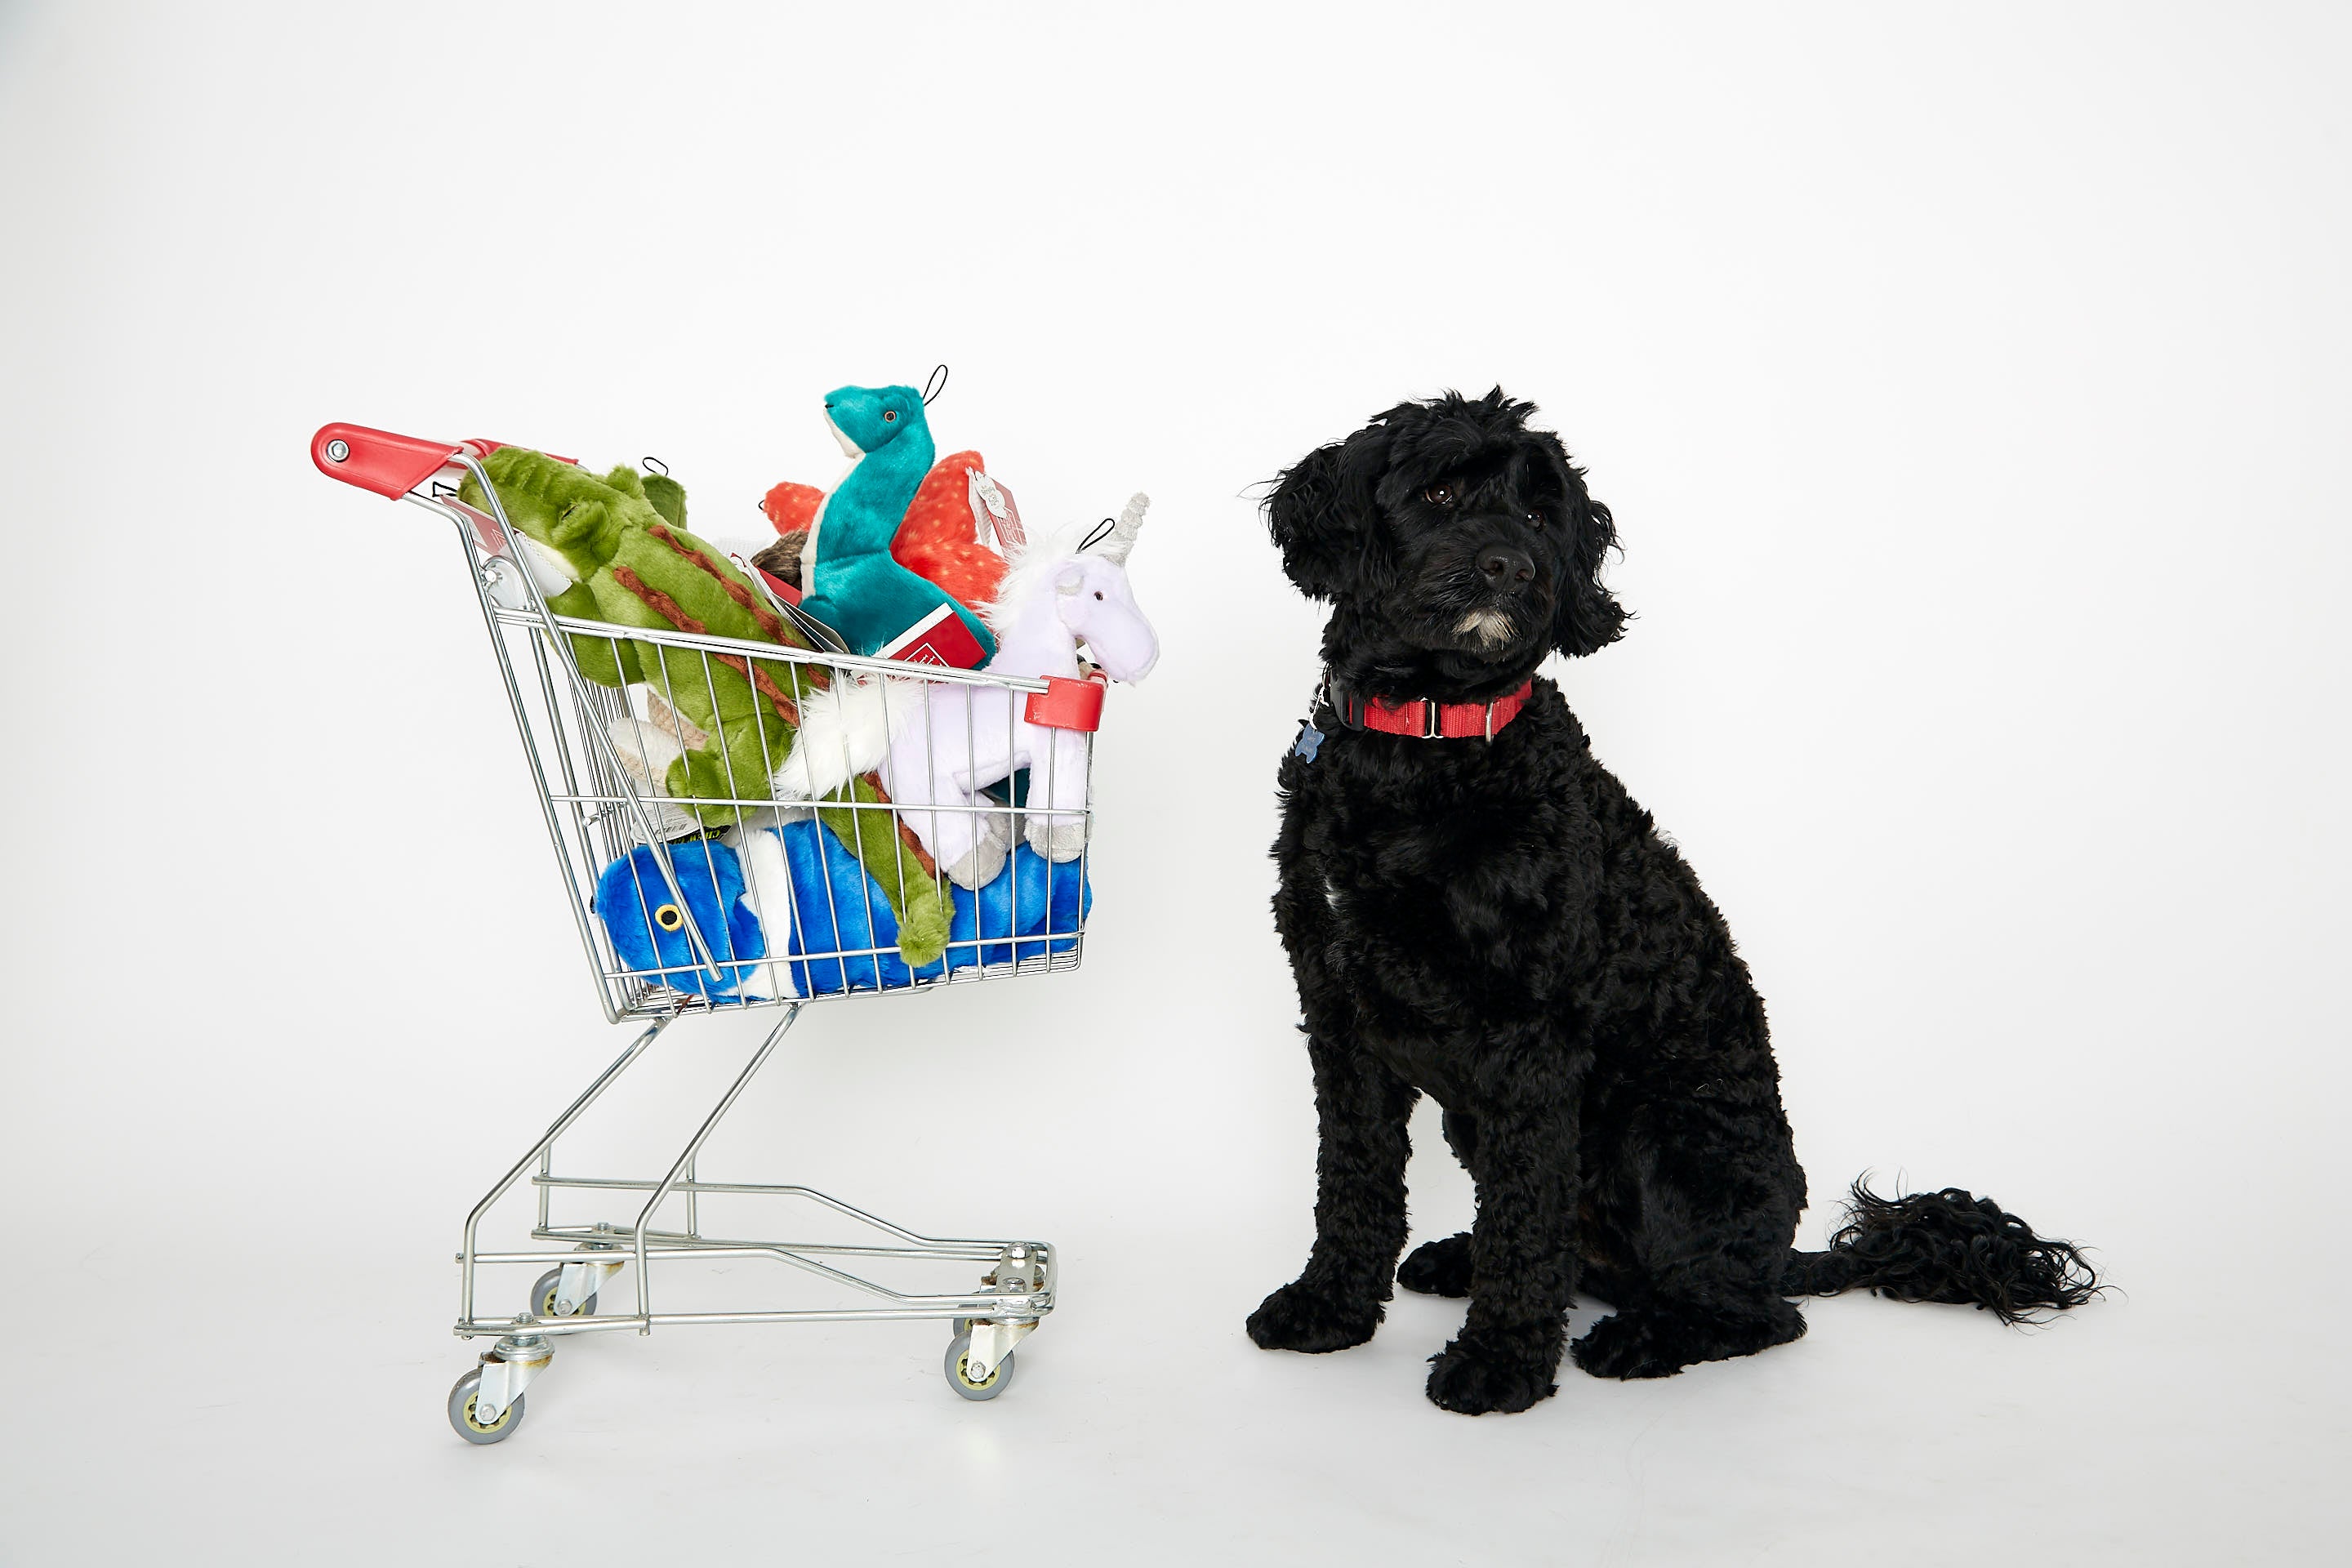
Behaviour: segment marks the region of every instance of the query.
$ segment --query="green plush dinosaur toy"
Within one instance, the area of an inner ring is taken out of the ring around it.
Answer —
[[[540,579],[571,578],[546,600],[555,614],[612,624],[806,647],[808,644],[724,555],[685,529],[685,492],[676,480],[617,467],[603,477],[537,452],[506,446],[483,459],[507,518],[539,547]],[[582,675],[610,687],[645,682],[704,736],[667,765],[663,791],[708,827],[732,824],[738,808],[721,802],[770,799],[772,772],[793,751],[802,700],[828,683],[823,668],[713,654],[707,658],[648,642],[574,634],[570,642]],[[950,911],[920,845],[902,826],[873,779],[859,775],[821,798],[815,815],[875,877],[898,921],[900,956],[919,969],[941,956],[950,933]],[[458,499],[482,511],[488,503],[469,474]]]

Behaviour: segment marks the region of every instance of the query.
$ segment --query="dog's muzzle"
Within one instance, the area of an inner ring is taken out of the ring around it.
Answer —
[[[1509,646],[1517,634],[1516,625],[1508,615],[1497,608],[1486,607],[1473,611],[1464,616],[1454,627],[1455,635],[1474,639],[1488,648],[1500,648]]]

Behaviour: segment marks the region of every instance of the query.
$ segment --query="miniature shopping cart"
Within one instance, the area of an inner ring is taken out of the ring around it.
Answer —
[[[1019,878],[986,910],[937,875],[928,895],[958,895],[948,951],[928,966],[907,962],[868,878],[863,892],[827,861],[816,891],[781,870],[744,888],[764,920],[758,951],[730,923],[713,867],[724,845],[797,833],[823,857],[874,837],[912,808],[845,785],[801,806],[750,788],[668,799],[653,746],[674,745],[685,720],[647,711],[647,689],[584,677],[630,658],[677,679],[722,682],[731,671],[809,694],[862,692],[871,701],[917,704],[921,723],[948,702],[983,734],[996,714],[1075,711],[1056,727],[1077,734],[1083,767],[1100,687],[1073,702],[1066,679],[1027,679],[557,615],[535,552],[483,466],[494,442],[439,443],[334,424],[313,437],[312,459],[330,477],[433,510],[454,523],[604,1017],[645,1026],[475,1205],[464,1224],[458,1337],[493,1342],[449,1394],[448,1419],[468,1443],[499,1443],[520,1425],[525,1392],[571,1335],[687,1325],[936,1319],[954,1325],[944,1364],[949,1387],[968,1400],[994,1399],[1012,1381],[1014,1348],[1055,1305],[1055,1253],[1040,1241],[940,1239],[911,1232],[805,1186],[704,1180],[698,1164],[705,1143],[808,1003],[837,996],[898,994],[1077,966],[1083,952],[1082,905]],[[557,1172],[556,1142],[682,1016],[761,1007],[779,1015],[750,1059],[665,1172],[636,1179]],[[1062,853],[1049,870],[1083,884],[1092,806],[1084,788],[1033,776],[972,804],[923,808],[1015,848],[1039,826]],[[655,1285],[681,1264],[751,1259],[729,1279],[761,1293],[733,1310],[660,1310]],[[761,1206],[736,1199],[789,1204],[801,1228],[780,1241],[708,1233],[713,1210]],[[528,1249],[485,1250],[478,1237],[492,1207],[526,1181],[535,1200]],[[873,1270],[884,1260],[950,1279],[947,1290],[919,1293],[863,1277],[836,1262]],[[859,1305],[796,1308],[785,1289],[813,1277]],[[525,1278],[538,1270],[526,1293],[495,1295],[505,1314],[484,1307],[491,1279]],[[625,956],[616,928],[653,940],[655,955]],[[634,1268],[632,1299],[613,1304],[614,1276]],[[849,814],[847,835],[819,829],[826,814]],[[789,605],[762,584],[772,615]],[[909,842],[902,867],[925,861]],[[610,1212],[566,1212],[601,1201]]]

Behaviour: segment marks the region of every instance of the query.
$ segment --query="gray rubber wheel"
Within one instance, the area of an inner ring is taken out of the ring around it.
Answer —
[[[974,1401],[991,1400],[1001,1394],[1012,1380],[1015,1371],[1015,1356],[1009,1352],[985,1382],[976,1384],[969,1378],[967,1367],[970,1342],[969,1331],[957,1334],[948,1348],[943,1369],[949,1386],[962,1398]]]
[[[472,1444],[488,1445],[503,1441],[520,1426],[525,1413],[525,1397],[520,1394],[494,1425],[483,1426],[474,1418],[480,1381],[479,1366],[462,1376],[451,1390],[446,1411],[453,1428],[460,1437]]]
[[[556,1294],[561,1279],[561,1266],[543,1274],[535,1283],[530,1293],[529,1310],[535,1316],[544,1319],[554,1319],[562,1316],[556,1309]],[[593,1291],[584,1301],[577,1304],[572,1316],[578,1317],[594,1315],[599,1293]]]

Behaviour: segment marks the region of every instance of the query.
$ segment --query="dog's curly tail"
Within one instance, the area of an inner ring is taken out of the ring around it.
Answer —
[[[1974,1304],[2011,1324],[2081,1306],[2105,1289],[2077,1244],[2039,1237],[2022,1218],[1958,1187],[1882,1198],[1869,1189],[1867,1173],[1854,1182],[1845,1222],[1824,1252],[1791,1251],[1780,1287],[1784,1295],[1826,1296],[1862,1287],[1899,1300]]]

